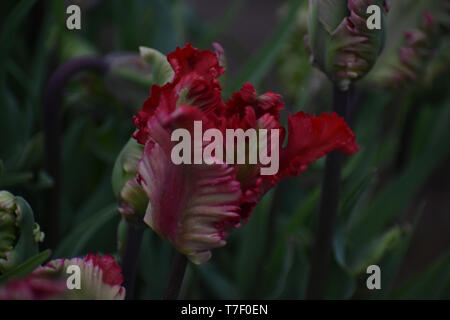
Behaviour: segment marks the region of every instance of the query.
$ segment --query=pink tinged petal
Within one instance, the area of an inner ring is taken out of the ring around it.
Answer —
[[[405,48],[400,48],[399,53],[399,57],[401,62],[406,65],[411,65],[416,57],[417,57],[416,50],[415,52],[414,48],[408,47],[403,47]]]
[[[424,24],[424,28],[426,29],[430,29],[434,27],[436,25],[436,21],[432,14],[428,11],[425,11],[424,16],[424,20],[425,20]]]
[[[114,300],[124,300],[126,291],[122,286],[123,278],[121,272],[121,268],[111,255],[105,255],[101,257],[97,254],[89,254],[83,258],[61,259],[52,260],[44,266],[40,267],[33,271],[33,275],[46,278],[57,276],[66,279],[67,275],[66,270],[70,265],[76,265],[80,268],[81,276],[81,290],[68,290],[65,299],[81,299]],[[67,290],[65,281],[64,285]]]
[[[6,284],[0,288],[0,300],[40,300],[61,299],[67,290],[66,282],[64,281],[49,279],[32,274],[25,278],[14,280]]]
[[[427,40],[427,33],[426,35],[423,31],[416,29],[412,30],[409,30],[405,31],[405,37],[407,41],[407,45],[412,47],[415,46],[422,44],[424,44]]]
[[[90,254],[83,259],[79,258],[74,258],[69,260],[65,260],[64,269],[71,265],[79,265],[81,272],[81,290],[84,290],[86,295],[99,300],[123,300],[125,297],[125,288],[121,286],[122,278],[120,268],[116,262],[113,267],[108,260],[113,260],[112,256],[107,255],[100,259],[97,255]],[[116,268],[118,273],[113,269]]]
[[[234,168],[224,164],[215,163],[210,165],[192,165],[186,164],[174,165],[170,157],[172,144],[168,132],[167,137],[154,142],[149,142],[145,147],[143,157],[138,166],[141,183],[149,198],[149,203],[144,220],[155,232],[170,240],[175,247],[193,262],[198,264],[206,262],[211,256],[211,249],[226,245],[225,239],[228,230],[238,225],[240,221],[238,201],[241,195],[240,184],[235,178]],[[158,135],[162,137],[162,132]]]
[[[219,44],[221,43],[213,42],[212,45],[214,49],[214,51],[218,59],[219,63],[219,64],[221,67],[225,67],[226,65],[225,53],[223,47]]]

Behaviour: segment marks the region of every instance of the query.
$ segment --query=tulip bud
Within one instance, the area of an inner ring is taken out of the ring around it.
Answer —
[[[310,0],[310,8],[308,26],[309,33],[307,39],[311,53],[312,63],[325,73],[342,91],[348,90],[351,83],[363,77],[371,70],[383,48],[385,40],[384,21],[384,15],[381,16],[381,29],[368,29],[367,20],[370,16],[367,12],[367,8],[371,5],[377,5],[387,13],[388,8],[384,0]]]
[[[112,183],[114,192],[119,202],[119,211],[128,222],[139,223],[145,213],[148,202],[148,198],[142,187],[137,180],[137,175],[138,171],[137,166],[139,161],[142,157],[143,151],[143,146],[137,143],[135,139],[130,139],[117,158],[113,171],[112,178]]]
[[[138,223],[143,216],[147,207],[149,199],[147,195],[139,183],[138,184],[137,177],[126,182],[119,195],[119,211],[122,215],[127,221],[132,221]]]
[[[18,232],[16,223],[17,217],[15,210],[14,196],[8,192],[4,191],[0,191],[0,271],[3,272],[7,269],[10,264],[14,264],[11,254],[16,237],[17,232]]]
[[[6,191],[0,191],[0,273],[4,273],[19,264],[23,262],[28,258],[37,253],[37,243],[43,241],[44,235],[40,230],[39,226],[35,223],[32,211],[28,204],[22,198],[18,198]]]
[[[408,30],[403,33],[404,37],[401,47],[394,51],[387,63],[374,72],[374,79],[378,82],[390,87],[400,87],[410,84],[414,84],[420,81],[424,83],[426,79],[428,67],[429,67],[441,42],[438,31],[439,29],[435,18],[427,11],[423,14],[421,26]]]

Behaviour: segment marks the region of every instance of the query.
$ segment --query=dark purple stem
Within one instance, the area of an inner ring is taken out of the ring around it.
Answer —
[[[171,270],[168,283],[163,298],[165,300],[175,300],[178,298],[187,265],[187,260],[186,256],[182,254],[177,251],[176,250],[173,258]]]
[[[61,189],[61,137],[61,124],[60,109],[63,97],[65,87],[70,79],[75,75],[84,71],[91,71],[104,74],[108,68],[108,64],[103,58],[93,57],[83,57],[74,59],[67,62],[62,65],[54,72],[49,81],[45,92],[44,101],[44,123],[45,145],[46,152],[45,159],[45,170],[50,175],[53,180],[53,184],[51,188],[47,189],[44,196],[45,200],[45,215],[43,218],[43,228],[46,234],[46,242],[47,246],[52,248],[57,244],[58,238],[58,231],[59,221],[58,216],[60,211]]]
[[[414,127],[416,123],[421,105],[421,101],[415,101],[408,111],[402,131],[402,134],[400,140],[398,151],[395,162],[395,169],[397,173],[401,173],[407,163],[408,157],[410,151],[411,145],[411,141],[414,131]]]
[[[327,274],[332,248],[332,243],[336,220],[337,219],[339,199],[341,170],[344,157],[340,152],[334,151],[327,156],[326,161],[324,177],[322,187],[322,193],[319,208],[318,227],[316,235],[306,296],[307,299],[319,299],[323,298],[327,278]],[[334,86],[334,110],[337,114],[346,118],[350,95],[349,91],[343,92]]]
[[[135,282],[137,269],[139,258],[139,254],[143,236],[144,228],[143,226],[138,226],[129,223],[127,229],[127,234],[126,239],[125,248],[122,260],[122,270],[124,278],[124,286],[126,289],[126,300],[130,300],[134,299],[135,293]]]

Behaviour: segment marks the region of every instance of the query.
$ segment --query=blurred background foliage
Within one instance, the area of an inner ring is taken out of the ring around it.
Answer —
[[[331,85],[324,76],[310,66],[303,39],[306,33],[307,0],[278,1],[241,0],[219,1],[197,0],[139,0],[21,1],[0,1],[0,189],[22,196],[30,203],[38,223],[47,215],[43,196],[54,181],[44,169],[44,91],[50,75],[60,64],[80,56],[103,56],[111,63],[108,72],[102,76],[87,72],[75,76],[65,88],[62,109],[62,179],[59,227],[60,239],[52,250],[52,257],[71,257],[93,252],[117,254],[119,216],[111,186],[111,173],[115,159],[133,131],[131,118],[147,96],[152,83],[151,70],[137,55],[139,46],[153,47],[165,54],[188,42],[202,49],[212,49],[211,43],[217,41],[224,47],[227,60],[227,73],[222,79],[226,98],[246,81],[253,82],[260,93],[270,90],[282,94],[289,113],[301,110],[314,113],[331,111]],[[329,270],[326,298],[340,299],[421,298],[450,298],[450,95],[449,0],[394,0],[388,18],[386,48],[374,69],[357,87],[353,97],[351,123],[361,150],[347,161],[344,170],[338,224],[333,243],[333,258]],[[316,223],[316,214],[324,163],[323,159],[310,166],[301,177],[287,180],[266,196],[253,214],[249,222],[231,235],[225,248],[214,251],[212,261],[200,266],[189,265],[181,294],[182,298],[236,298],[304,299]],[[418,79],[413,81],[390,83],[386,77],[398,63],[399,48],[405,43],[404,31],[421,27],[426,9],[438,20],[440,31],[421,65]],[[172,248],[149,229],[145,231],[137,278],[137,299],[160,299],[167,281]],[[80,5],[82,14],[82,30],[69,31],[66,27],[66,8],[71,2]],[[380,265],[382,272],[382,290],[369,291],[366,287],[366,267],[372,264]],[[34,258],[41,263],[43,255]]]

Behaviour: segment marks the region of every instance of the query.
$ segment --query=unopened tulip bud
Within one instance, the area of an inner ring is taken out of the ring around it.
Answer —
[[[384,15],[380,17],[381,28],[368,28],[367,21],[370,15],[367,11],[369,6],[376,5],[387,13],[387,6],[384,0],[338,0],[334,1],[316,0],[310,0],[309,24],[308,28],[309,32],[308,38],[312,62],[321,70],[343,91],[347,90],[353,82],[363,77],[371,70],[383,48],[385,40]]]
[[[142,157],[143,151],[143,146],[137,143],[134,139],[130,139],[117,158],[113,171],[112,180],[113,189],[118,199],[119,205],[118,210],[127,221],[132,222],[139,223],[144,215],[148,204],[148,198],[142,187],[137,180],[137,175],[138,171],[137,166],[139,161]]]
[[[35,223],[32,211],[28,204],[21,198],[16,197],[8,191],[0,191],[0,274],[9,270],[37,253],[37,243],[43,241],[44,235],[40,230],[39,226]]]
[[[424,75],[425,71],[431,62],[436,50],[440,43],[440,39],[438,36],[438,27],[433,16],[429,12],[425,12],[423,18],[421,26],[415,29],[407,30],[404,34],[404,43],[402,47],[398,49],[396,59],[394,64],[381,70],[379,74],[382,81],[390,86],[401,86],[418,82]]]

